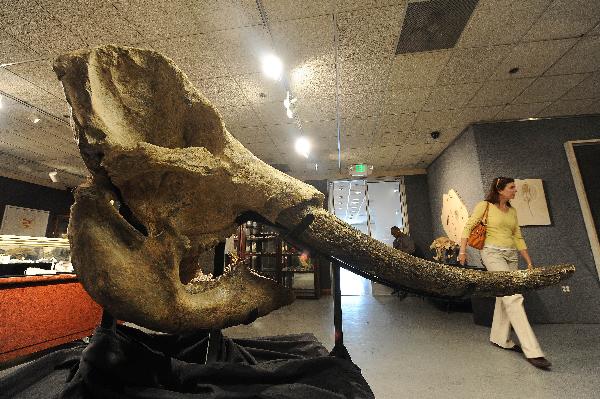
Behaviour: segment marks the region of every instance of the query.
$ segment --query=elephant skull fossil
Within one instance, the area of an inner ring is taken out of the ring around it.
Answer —
[[[561,265],[527,271],[492,273],[460,269],[419,259],[395,250],[360,233],[322,209],[323,195],[312,187],[272,168],[257,158],[228,133],[218,112],[190,83],[185,76],[171,61],[154,51],[110,46],[74,52],[57,58],[54,66],[72,110],[72,118],[80,152],[93,177],[76,190],[69,228],[73,262],[81,282],[93,298],[116,317],[161,331],[177,332],[202,328],[219,328],[239,324],[290,303],[294,298],[288,290],[240,265],[216,280],[189,283],[196,271],[198,255],[231,234],[243,215],[258,215],[292,234],[290,240],[338,259],[347,267],[366,276],[421,294],[454,297],[470,295],[505,295],[554,284],[573,273],[574,266]]]

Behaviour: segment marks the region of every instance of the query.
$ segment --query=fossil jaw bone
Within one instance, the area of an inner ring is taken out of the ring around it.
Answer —
[[[214,107],[196,91],[172,62],[153,51],[111,46],[106,46],[60,56],[54,66],[71,107],[77,141],[83,158],[92,175],[91,181],[77,190],[69,231],[75,268],[84,286],[91,296],[117,317],[163,331],[177,331],[230,326],[267,313],[290,302],[293,298],[289,292],[241,267],[213,282],[186,284],[195,273],[197,255],[214,245],[232,232],[240,215],[252,212],[290,231],[309,219],[314,221],[294,237],[298,243],[335,257],[367,275],[413,291],[429,295],[456,297],[472,294],[505,295],[554,284],[574,272],[573,266],[561,265],[529,272],[485,273],[461,270],[418,259],[394,250],[360,233],[322,210],[323,195],[311,187],[268,166],[253,155],[228,133]],[[112,199],[124,204],[121,214],[108,201]]]

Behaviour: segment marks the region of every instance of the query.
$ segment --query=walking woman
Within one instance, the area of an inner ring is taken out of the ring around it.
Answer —
[[[467,244],[467,238],[473,228],[478,222],[487,217],[487,225],[485,243],[484,247],[481,251],[482,260],[488,271],[507,271],[518,270],[518,252],[527,263],[528,269],[532,269],[533,265],[519,227],[516,210],[511,207],[510,200],[514,198],[517,191],[513,178],[499,177],[494,179],[485,200],[477,204],[463,231],[458,260],[463,266],[467,260],[466,248]],[[527,318],[523,305],[523,296],[519,294],[509,296],[497,297],[496,300],[490,337],[491,344],[504,349],[522,352],[530,363],[536,367],[549,370],[551,363],[545,358]],[[520,341],[520,346],[515,344],[510,337],[511,325]]]

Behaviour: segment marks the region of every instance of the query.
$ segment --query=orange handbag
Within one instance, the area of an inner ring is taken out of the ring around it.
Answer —
[[[487,216],[489,209],[489,203],[488,201],[484,214],[482,218],[472,230],[467,240],[468,245],[476,249],[481,250],[484,246],[486,235]]]

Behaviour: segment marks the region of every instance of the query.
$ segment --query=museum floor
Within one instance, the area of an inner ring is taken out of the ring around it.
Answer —
[[[495,348],[488,343],[489,328],[474,325],[471,313],[442,312],[428,302],[418,298],[410,297],[403,300],[390,296],[346,296],[342,298],[344,317],[344,340],[353,360],[362,370],[377,399],[420,398],[529,398],[597,398],[600,387],[600,324],[563,324],[535,325],[534,329],[547,356],[554,364],[553,371],[547,372],[534,368],[516,353]],[[225,334],[232,337],[250,337],[312,331],[327,348],[332,348],[332,299],[329,295],[318,300],[298,300],[289,307],[281,309],[246,326],[239,326],[225,330]]]

